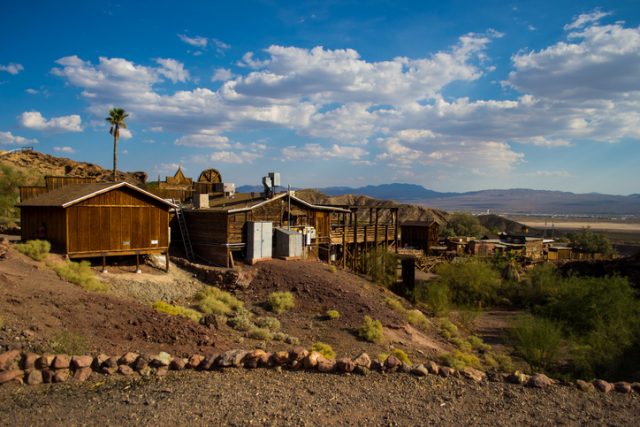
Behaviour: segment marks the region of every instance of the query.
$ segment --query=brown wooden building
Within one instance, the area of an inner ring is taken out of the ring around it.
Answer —
[[[185,209],[184,213],[191,243],[196,256],[215,264],[229,267],[233,262],[233,252],[237,255],[245,250],[247,242],[247,223],[261,221],[271,222],[274,227],[285,227],[289,225],[291,229],[310,234],[309,239],[308,252],[314,256],[320,256],[321,246],[330,245],[332,221],[337,222],[339,213],[350,213],[344,208],[313,205],[293,195],[289,198],[285,192],[266,199],[261,193],[238,193],[230,198],[215,198],[209,201],[209,208],[197,209]]]
[[[439,224],[435,221],[407,221],[400,224],[401,232],[401,238],[402,246],[406,248],[419,249],[423,250],[427,255],[432,247],[438,246],[439,242]]]
[[[22,201],[18,206],[21,210],[21,220],[22,240],[43,239],[50,241],[54,249],[74,258],[122,255],[153,254],[167,254],[169,245],[169,211],[174,205],[148,192],[125,182],[111,183],[69,184]]]

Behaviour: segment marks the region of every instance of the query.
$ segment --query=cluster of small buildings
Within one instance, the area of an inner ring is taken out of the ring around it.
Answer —
[[[179,169],[174,176],[143,189],[125,182],[97,183],[90,179],[67,177],[45,177],[45,187],[21,187],[21,219],[23,240],[44,239],[51,241],[53,249],[72,258],[101,257],[105,265],[107,257],[156,254],[168,255],[170,243],[174,243],[171,250],[183,251],[186,258],[230,268],[240,259],[252,262],[273,257],[290,258],[314,257],[357,270],[363,268],[368,253],[379,248],[397,250],[399,241],[398,212],[396,207],[340,206],[315,205],[297,197],[294,191],[276,191],[280,184],[279,174],[273,172],[263,179],[264,192],[237,193],[233,184],[223,183],[221,175],[216,169],[205,170],[195,182]],[[390,215],[381,215],[381,211],[389,211]]]

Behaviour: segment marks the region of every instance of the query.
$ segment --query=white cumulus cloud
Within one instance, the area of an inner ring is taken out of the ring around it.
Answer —
[[[50,119],[46,119],[39,111],[29,111],[21,114],[18,118],[19,123],[25,128],[43,131],[66,132],[80,132],[83,130],[81,124],[81,117],[78,115],[73,115],[54,117]]]
[[[55,146],[54,145],[53,150],[57,152],[66,153],[70,154],[75,153],[75,151],[72,147],[68,146]]]
[[[37,139],[30,139],[20,136],[11,134],[13,132],[8,132],[0,131],[0,145],[26,145],[39,143]]]
[[[13,75],[16,75],[23,71],[24,69],[23,65],[15,63],[10,63],[6,65],[4,65],[0,64],[0,71],[3,71]]]

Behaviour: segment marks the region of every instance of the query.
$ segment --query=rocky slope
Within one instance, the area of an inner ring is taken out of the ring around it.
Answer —
[[[111,181],[112,177],[112,171],[91,163],[79,162],[66,158],[53,156],[33,150],[20,150],[22,151],[0,152],[0,162],[7,164],[25,173],[29,176],[33,176],[39,178],[49,175],[61,176],[64,175],[76,177],[90,177],[94,178],[98,181]],[[124,172],[118,171],[117,180],[124,180],[135,185],[141,185],[146,182],[147,176],[145,172]]]

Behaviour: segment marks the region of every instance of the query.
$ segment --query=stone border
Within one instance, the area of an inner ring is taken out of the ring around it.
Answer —
[[[461,377],[480,383],[487,381],[505,382],[536,388],[543,388],[559,384],[543,374],[526,375],[517,371],[511,374],[488,374],[473,368],[466,368],[460,371],[429,361],[423,364],[409,366],[390,354],[384,362],[373,361],[368,354],[363,352],[353,358],[345,357],[334,360],[326,358],[316,351],[310,352],[300,345],[288,351],[268,352],[258,349],[249,351],[241,350],[231,350],[218,354],[205,355],[195,354],[188,358],[173,357],[164,351],[153,355],[141,355],[132,351],[119,356],[100,354],[93,356],[71,356],[63,354],[49,354],[41,355],[13,350],[0,354],[0,384],[13,382],[30,385],[45,383],[61,383],[69,381],[84,382],[94,373],[109,375],[119,374],[128,377],[135,375],[164,377],[169,370],[180,371],[188,369],[202,371],[212,371],[230,368],[242,368],[249,369],[264,368],[312,371],[323,373],[367,375],[371,372],[388,373],[405,373],[420,377],[435,375],[443,377]],[[603,393],[616,392],[629,394],[634,392],[640,394],[640,383],[618,382],[614,384],[598,379],[591,383],[579,380],[571,385],[585,392],[599,391]]]

